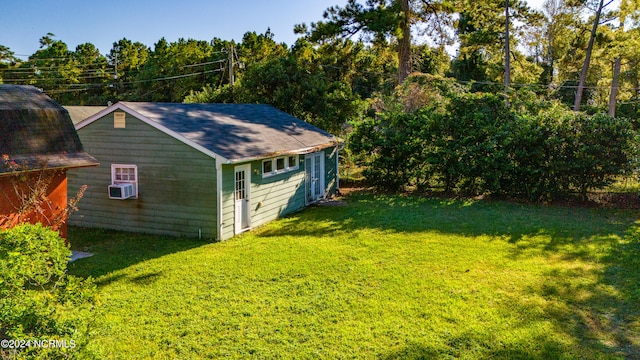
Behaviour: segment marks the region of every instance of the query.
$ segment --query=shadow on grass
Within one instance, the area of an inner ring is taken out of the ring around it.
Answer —
[[[640,235],[640,230],[633,225],[639,214],[629,211],[526,205],[498,202],[432,199],[377,195],[352,195],[345,207],[318,207],[299,213],[255,232],[256,237],[327,236],[367,229],[378,229],[384,232],[411,233],[429,232],[467,236],[471,242],[474,237],[487,235],[509,243],[514,262],[529,256],[554,256],[564,263],[577,263],[577,267],[556,267],[541,270],[540,282],[522,290],[522,296],[542,300],[533,305],[518,296],[506,300],[501,310],[507,313],[522,313],[525,320],[515,320],[524,326],[530,321],[543,323],[534,338],[524,340],[516,337],[510,344],[496,344],[491,334],[462,333],[445,337],[442,343],[425,344],[410,342],[381,355],[382,359],[419,359],[467,357],[476,354],[478,358],[524,359],[571,358],[640,358]],[[121,279],[115,271],[143,261],[199,247],[209,242],[70,227],[69,238],[73,249],[97,254],[69,265],[70,271],[73,275],[100,277],[100,286]],[[144,284],[154,282],[162,274],[150,272],[128,280]],[[556,338],[543,332],[549,322],[556,334],[566,335],[567,343],[559,343]]]
[[[616,341],[620,347],[624,348],[624,352],[629,358],[640,359],[640,232],[640,227],[634,225],[627,233],[623,242],[613,249],[604,260],[608,266],[602,274],[601,281],[606,284],[613,286],[620,294],[615,301],[610,303],[609,311],[613,316],[612,326],[615,330]],[[635,328],[626,326],[628,324],[635,324]]]
[[[588,349],[599,358],[613,358],[640,359],[640,273],[640,229],[636,226],[631,226],[624,236],[603,249],[605,255],[593,261],[594,267],[588,268],[552,269],[545,274],[546,282],[538,284],[532,284],[529,291],[532,296],[540,296],[545,299],[544,316],[553,322],[554,327],[576,343],[583,349]],[[517,304],[513,307],[526,308],[524,304]],[[576,282],[574,278],[583,279]]]
[[[488,235],[495,241],[507,241],[512,260],[517,261],[537,256],[557,258],[557,267],[552,260],[550,269],[542,270],[541,281],[524,290],[524,297],[545,299],[533,305],[518,297],[514,298],[509,305],[504,307],[505,312],[521,312],[529,322],[550,322],[556,333],[565,334],[569,343],[576,344],[568,347],[543,334],[532,340],[538,347],[519,343],[495,347],[479,352],[485,357],[500,358],[547,359],[563,354],[573,358],[587,357],[640,359],[640,229],[634,225],[638,218],[637,212],[626,210],[533,205],[524,205],[502,202],[431,199],[413,197],[360,194],[348,198],[349,206],[336,208],[320,207],[294,215],[283,226],[258,232],[258,236],[329,236],[367,229],[406,234],[429,232],[467,236],[472,242],[474,237]],[[382,356],[387,359],[420,359],[463,356],[474,353],[474,349],[455,355],[450,350],[464,346],[477,346],[493,340],[472,337],[453,340],[441,349],[414,344]],[[532,347],[540,351],[531,354]]]
[[[630,210],[620,210],[548,206],[485,201],[434,199],[415,197],[359,194],[348,197],[349,207],[328,207],[318,206],[312,211],[307,211],[293,215],[287,225],[259,232],[259,236],[313,236],[332,235],[341,231],[350,232],[362,229],[376,229],[395,232],[406,233],[430,231],[443,234],[453,234],[472,237],[485,235],[495,237],[517,245],[514,249],[514,257],[520,252],[534,248],[544,251],[555,251],[567,245],[571,245],[571,251],[563,255],[577,258],[590,255],[586,246],[596,243],[612,243],[629,228],[637,218],[636,214]],[[546,241],[528,241],[533,237],[544,237]]]
[[[108,284],[122,277],[111,273],[117,270],[123,269],[135,264],[148,260],[161,257],[166,255],[185,251],[211,243],[209,242],[190,239],[131,233],[100,229],[94,229],[75,227],[69,227],[68,239],[72,249],[96,254],[91,257],[78,260],[69,264],[69,273],[75,276],[101,278],[96,282],[99,286]],[[148,274],[131,280],[140,283],[152,282],[160,274]]]

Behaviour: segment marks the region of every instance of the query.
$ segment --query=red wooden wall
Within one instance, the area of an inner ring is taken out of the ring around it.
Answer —
[[[66,171],[58,170],[51,174],[53,178],[47,190],[47,200],[43,205],[43,214],[28,214],[28,221],[32,223],[41,223],[46,226],[51,226],[51,220],[65,210],[67,206],[67,182]],[[12,175],[0,176],[0,225],[2,225],[2,217],[15,215],[16,211],[16,207],[20,202],[15,190],[16,181],[12,179]],[[35,177],[40,174],[35,173],[27,175],[26,182],[19,181],[19,191],[29,191],[26,184],[33,184]],[[61,223],[57,229],[62,237],[66,239],[67,233],[67,228],[66,223]]]

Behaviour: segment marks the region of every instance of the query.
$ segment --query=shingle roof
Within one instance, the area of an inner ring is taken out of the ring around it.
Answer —
[[[66,110],[38,89],[32,86],[6,85],[0,84],[0,153],[19,164],[31,167],[64,168],[90,166],[97,165],[97,160],[84,152],[83,147]],[[9,171],[0,160],[0,175]]]
[[[107,106],[63,106],[68,112],[71,119],[74,124],[76,124],[83,120],[84,120],[93,115],[105,109]]]
[[[342,142],[342,140],[312,125],[294,117],[269,105],[253,104],[198,104],[122,102],[123,110],[128,109],[200,146],[233,162],[250,159],[269,157],[285,153],[305,153],[332,146]]]

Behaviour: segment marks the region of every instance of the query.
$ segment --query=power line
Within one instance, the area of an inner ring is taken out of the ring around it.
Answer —
[[[171,80],[189,77],[201,75],[214,72],[224,71],[224,69],[212,69],[214,70],[209,70],[200,72],[181,75],[171,76],[162,78],[158,78],[145,80],[140,80],[120,83],[117,84],[125,85],[141,83],[157,81]]]
[[[109,67],[102,67],[103,64],[77,64],[76,67],[80,67],[84,66],[89,67],[98,65],[98,67],[84,69],[80,69],[81,73],[71,78],[75,80],[84,79],[107,78],[111,76]],[[186,74],[170,76],[159,78],[140,80],[118,83],[121,85],[127,85],[157,81],[173,80],[216,72],[221,72],[226,70],[222,65],[219,69],[215,69]],[[35,66],[31,69],[21,68],[0,70],[3,75],[27,74],[32,73],[36,75],[44,73],[58,73],[59,71],[45,69],[54,69],[59,68],[54,66],[46,67],[41,67]],[[302,62],[302,64],[318,66],[322,68],[334,69],[347,71],[359,75],[368,74],[382,76],[386,76],[390,74],[384,72],[368,71],[358,71],[352,68],[345,67],[329,64],[321,64],[310,62]],[[5,81],[17,82],[44,81],[50,81],[71,80],[68,78],[36,78],[32,77],[26,78],[21,78],[14,79],[5,79]],[[183,69],[216,64],[222,64],[228,62],[228,58],[180,66]],[[502,86],[503,83],[489,81],[455,80],[461,84],[473,84]],[[511,83],[511,87],[526,87],[549,88],[549,85],[541,84]],[[555,90],[562,89],[574,89],[578,87],[577,85],[557,85],[551,87]],[[609,89],[610,86],[591,85],[584,88],[588,89]],[[618,89],[622,91],[636,91],[639,89],[626,87]],[[230,50],[219,51],[213,53],[228,53]],[[77,84],[59,84],[66,86],[79,85]],[[68,58],[50,58],[53,59],[70,59]],[[87,85],[94,86],[94,84],[88,84]]]
[[[100,54],[97,56],[92,55],[88,56],[80,56],[72,55],[65,57],[40,58],[35,58],[22,61],[23,62],[37,61],[52,60],[67,60],[90,59],[99,59],[103,58],[108,60],[109,54]],[[216,54],[226,53],[228,50],[222,50],[218,51],[215,51],[207,53],[206,56],[210,56]],[[30,55],[22,54],[14,54],[14,56],[25,56],[31,58],[35,53]],[[148,53],[154,53],[151,49]]]
[[[72,76],[73,79],[83,79],[107,77],[111,77],[108,66],[104,68],[98,67],[99,68],[79,70],[82,72],[76,76]],[[9,70],[2,70],[2,76],[17,74],[31,74],[38,75],[44,73],[58,73],[61,71],[51,70],[40,70],[44,68],[37,67],[33,70],[23,69],[17,71]],[[29,77],[27,78],[21,77],[19,78],[10,78],[5,80],[14,82],[33,81],[41,80],[48,81],[52,81],[69,80],[69,78],[39,78]],[[201,72],[172,76],[164,78],[157,78],[161,80],[166,79],[173,79],[203,74],[220,71],[225,71],[222,67],[221,69],[207,70]],[[219,63],[223,63],[227,61],[226,59],[181,66],[180,68],[188,68],[202,66]],[[139,82],[153,81],[156,79],[151,79],[149,80],[140,80]],[[68,69],[67,71],[71,72],[75,69]],[[130,82],[128,84],[138,83],[136,82]],[[54,69],[57,67],[49,67],[48,68]],[[89,76],[91,75],[99,75],[97,76]]]
[[[202,66],[207,65],[219,63],[223,63],[227,61],[226,59],[219,59],[221,60],[217,60],[203,63],[187,65],[181,66],[181,68],[186,68]]]
[[[151,82],[172,80],[202,75],[209,73],[218,72],[225,70],[223,69],[214,69],[200,72],[171,76],[160,78],[149,79],[143,80],[139,80],[127,82],[117,83],[119,85],[128,85]],[[92,87],[103,87],[108,86],[114,83],[101,83],[99,84],[59,84],[69,87],[68,89],[60,89],[44,90],[45,92],[50,93],[61,93],[70,92],[85,91]],[[88,89],[71,89],[71,87],[83,87],[84,85]]]

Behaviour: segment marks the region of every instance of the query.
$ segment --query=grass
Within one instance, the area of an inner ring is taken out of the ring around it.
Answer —
[[[604,190],[605,192],[620,193],[640,193],[640,183],[638,175],[622,177],[618,178],[618,180]]]
[[[564,359],[640,358],[640,230],[636,229],[637,212],[503,203],[429,199],[415,197],[351,194],[346,207],[314,207],[222,243],[217,243],[75,228],[69,230],[73,249],[93,251],[96,255],[70,264],[71,274],[96,277],[101,303],[94,316],[88,354],[103,359],[128,358],[332,358],[425,359],[435,358]]]

